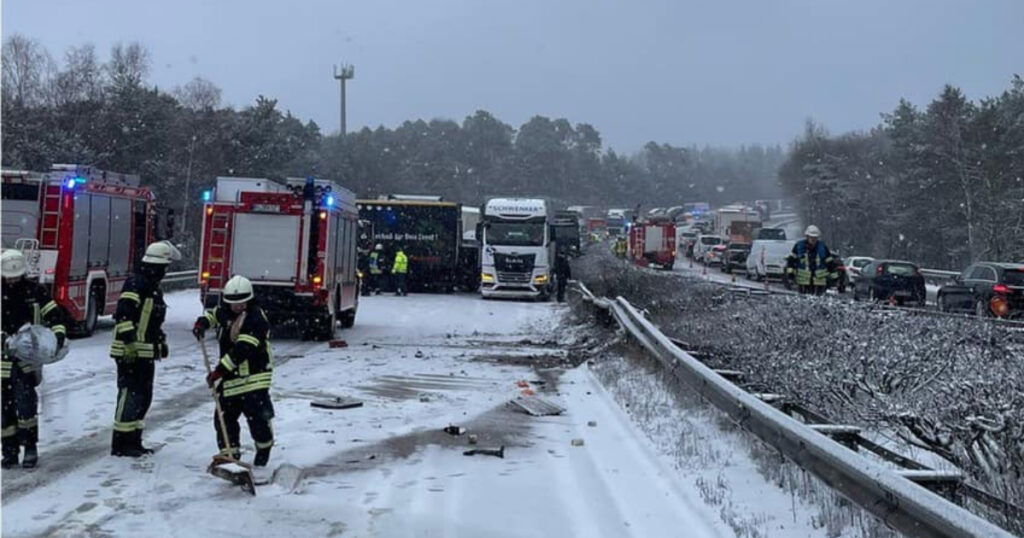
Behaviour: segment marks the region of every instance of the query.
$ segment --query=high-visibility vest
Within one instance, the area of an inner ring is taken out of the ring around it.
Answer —
[[[838,279],[838,272],[832,270],[833,260],[831,254],[823,242],[819,241],[813,251],[808,248],[806,239],[802,239],[795,244],[790,255],[794,266],[789,268],[790,273],[795,272],[795,283],[800,286],[825,286],[828,280]],[[810,269],[810,261],[812,257],[816,258],[816,266],[814,270]]]
[[[381,274],[382,272],[380,265],[380,258],[379,253],[375,251],[369,255],[369,268],[371,274]]]
[[[402,274],[407,273],[408,269],[408,260],[406,256],[403,251],[398,251],[395,256],[394,263],[393,262],[392,272],[398,274]]]

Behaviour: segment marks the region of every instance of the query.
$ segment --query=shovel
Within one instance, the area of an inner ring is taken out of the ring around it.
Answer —
[[[255,483],[250,466],[226,455],[217,455],[212,460],[207,470],[211,474],[241,487],[242,490],[254,496],[256,495]],[[216,388],[211,386],[211,391],[215,404],[217,418],[219,422],[222,439],[225,447],[231,447],[227,434],[227,429]],[[204,340],[200,340],[200,347],[208,374],[212,373],[212,368]]]

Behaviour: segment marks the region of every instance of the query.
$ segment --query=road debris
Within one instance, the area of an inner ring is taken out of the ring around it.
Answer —
[[[574,438],[576,439],[572,439],[571,444],[573,446],[579,447],[580,446],[584,446],[584,440],[581,438]]]
[[[466,432],[466,428],[453,425],[451,424],[441,430],[450,435],[457,436],[464,434]]]
[[[479,448],[475,449],[471,449],[463,452],[464,456],[485,455],[493,456],[504,459],[505,446],[502,446],[498,449],[483,449]]]
[[[539,397],[531,395],[517,397],[508,403],[533,416],[560,415],[565,411],[563,408]]]
[[[333,397],[335,398],[324,400],[315,400],[310,402],[310,406],[313,407],[329,409],[349,409],[363,406],[363,402],[354,398],[342,397]]]

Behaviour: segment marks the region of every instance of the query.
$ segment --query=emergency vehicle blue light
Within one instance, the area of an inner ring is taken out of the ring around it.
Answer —
[[[80,178],[74,177],[67,179],[66,185],[69,189],[73,188],[79,183],[84,183],[84,180]]]
[[[208,202],[211,200],[212,196],[212,191],[210,190],[204,190],[202,194],[202,199],[204,202]]]
[[[326,198],[326,205],[330,207],[334,206],[335,200],[333,196],[334,195],[328,195]]]

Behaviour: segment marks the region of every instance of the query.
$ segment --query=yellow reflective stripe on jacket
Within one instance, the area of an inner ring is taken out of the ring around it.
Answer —
[[[52,325],[51,330],[56,334],[66,334],[66,326],[62,324],[58,324],[53,326]]]
[[[115,325],[115,330],[116,334],[120,334],[128,332],[134,330],[135,326],[133,322],[129,320],[130,321],[124,321],[119,323]]]
[[[147,298],[144,303],[140,317],[138,329],[136,336],[137,340],[141,341],[145,341],[148,327],[153,308],[153,298]]]
[[[29,419],[18,419],[17,424],[18,429],[27,429],[39,426],[38,425],[38,417],[33,417]]]
[[[12,425],[7,427],[0,430],[0,436],[4,437],[8,437],[16,435],[18,430],[17,425]]]
[[[128,291],[121,294],[120,299],[126,299],[135,301],[136,303],[140,303],[141,299],[139,295],[135,292]]]
[[[249,364],[247,360],[241,363],[238,368],[238,374],[241,376],[249,376],[250,374]]]
[[[20,370],[24,373],[31,373],[35,371],[35,366],[30,363],[21,360],[20,365]]]
[[[13,362],[5,360],[0,363],[0,373],[3,379],[9,379],[11,374],[11,370],[13,366]]]
[[[51,300],[42,308],[40,312],[40,316],[43,317],[47,316],[50,312],[57,308],[57,304],[55,301]]]
[[[237,368],[230,355],[231,354],[226,354],[220,358],[220,364],[230,371],[233,371]]]
[[[267,371],[242,378],[228,380],[223,383],[223,396],[229,397],[263,389],[270,389],[272,380],[272,372]]]
[[[250,344],[254,347],[258,349],[259,347],[259,339],[253,336],[245,334],[239,334],[237,338],[236,343],[242,342]]]
[[[219,324],[216,316],[213,309],[209,309],[204,312],[205,319],[206,318],[210,325],[210,328],[216,328]]]
[[[138,358],[156,358],[156,349],[154,344],[150,343],[140,342],[137,341],[131,345],[133,345],[137,354]]]

